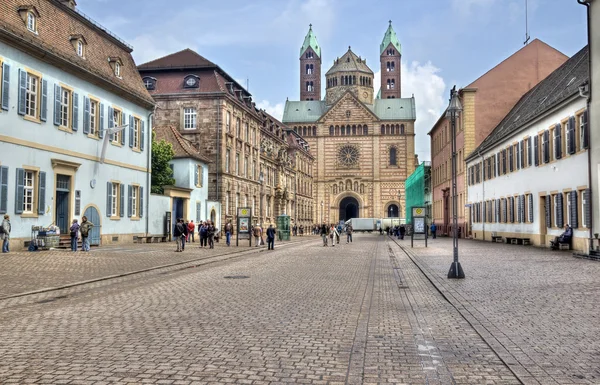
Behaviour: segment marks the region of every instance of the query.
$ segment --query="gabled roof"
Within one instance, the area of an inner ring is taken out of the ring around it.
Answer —
[[[291,101],[287,100],[285,106],[282,121],[284,124],[289,122],[298,123],[310,122],[315,123],[328,109],[325,101]]]
[[[488,150],[520,131],[531,122],[543,114],[551,110],[579,93],[579,86],[589,81],[589,51],[587,45],[524,95],[484,141],[465,159],[468,160],[477,154]]]
[[[172,144],[174,152],[174,159],[189,158],[197,160],[207,164],[212,163],[212,160],[198,151],[189,140],[185,139],[179,132],[177,129],[170,125],[168,126],[161,126],[153,127],[153,129],[156,134],[156,141],[164,140]]]
[[[319,58],[321,58],[321,49],[317,41],[316,36],[312,30],[312,24],[309,25],[309,30],[306,36],[305,37],[303,44],[300,50],[300,58],[310,46],[315,53],[316,53]]]
[[[351,51],[351,47],[349,46],[347,51],[342,57],[335,60],[333,66],[327,71],[326,75],[338,72],[354,72],[358,71],[373,74],[373,72],[366,64],[366,59],[363,59],[355,54]]]
[[[138,66],[138,69],[161,69],[184,68],[193,68],[216,67],[216,65],[194,51],[188,48],[151,61]]]
[[[394,30],[393,31],[391,19],[390,19],[388,28],[385,34],[382,42],[380,46],[380,55],[383,54],[384,50],[388,47],[390,43],[395,47],[399,54],[400,52],[401,54],[401,45]]]

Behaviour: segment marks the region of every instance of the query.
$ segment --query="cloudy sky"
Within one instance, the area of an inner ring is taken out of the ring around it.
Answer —
[[[79,9],[134,46],[133,56],[138,64],[190,47],[217,64],[242,84],[249,82],[249,89],[258,105],[280,119],[286,98],[299,100],[299,50],[311,22],[322,50],[323,60],[322,74],[327,71],[335,58],[344,54],[350,45],[356,54],[368,59],[367,63],[379,76],[379,46],[390,19],[402,45],[402,96],[415,95],[417,107],[417,123],[416,150],[421,160],[429,160],[429,139],[426,135],[447,104],[448,92],[452,85],[465,86],[522,47],[525,36],[525,0],[224,0],[79,0]],[[585,8],[573,0],[528,0],[529,30],[532,39],[539,38],[570,57],[587,43]]]

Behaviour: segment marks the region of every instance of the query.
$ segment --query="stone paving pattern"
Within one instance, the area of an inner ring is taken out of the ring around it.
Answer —
[[[323,248],[317,238],[259,253],[248,251],[231,258],[224,255],[209,265],[192,261],[177,268],[162,269],[49,293],[37,294],[0,301],[0,383],[91,384],[216,384],[231,383],[254,384],[277,383],[351,384],[370,383],[429,384],[598,384],[598,325],[593,323],[596,298],[585,293],[597,293],[598,264],[530,247],[492,244],[471,241],[461,242],[461,261],[468,277],[462,281],[445,279],[451,259],[451,242],[446,239],[433,240],[429,248],[407,249],[408,240],[400,243],[409,254],[385,236],[356,234],[354,244]],[[140,245],[140,252],[117,257],[136,259],[169,258],[187,254],[154,249],[154,245]],[[33,264],[32,281],[45,272],[44,264]],[[228,279],[224,276],[249,276],[245,279]]]
[[[424,248],[422,242],[415,242],[415,248],[411,249],[408,241],[400,244],[422,267],[429,277],[477,328],[515,371],[524,383],[548,385],[559,384],[600,384],[600,279],[600,262],[573,258],[572,253],[519,245],[494,244],[478,241],[459,241],[459,259],[466,275],[465,280],[450,280],[446,278],[452,259],[452,241],[448,238],[430,239],[429,248]]]

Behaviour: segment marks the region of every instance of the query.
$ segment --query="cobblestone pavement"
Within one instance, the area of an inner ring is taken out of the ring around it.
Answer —
[[[0,254],[0,298],[23,293],[51,288],[112,276],[203,258],[232,253],[252,249],[246,246],[234,247],[227,247],[224,242],[215,243],[215,249],[200,249],[198,242],[188,243],[185,251],[181,253],[175,252],[175,242],[168,243],[134,244],[94,248],[88,253],[63,250],[56,250],[33,252],[23,251]],[[310,237],[294,237],[293,241],[303,241]]]
[[[202,266],[190,265],[183,269],[125,277],[110,285],[98,285],[51,298],[36,294],[28,301],[5,300],[0,313],[0,383],[91,384],[187,384],[230,383],[253,384],[278,383],[348,384],[369,383],[431,384],[520,384],[519,380],[453,305],[444,298],[399,247],[384,236],[356,235],[354,244],[323,248],[318,239],[261,253],[250,252],[237,258]]]
[[[570,252],[561,252],[527,246],[499,244],[476,241],[459,241],[459,259],[466,275],[465,280],[450,280],[446,278],[452,259],[452,240],[447,238],[430,239],[429,248],[424,248],[422,241],[415,243],[416,248],[410,249],[410,242],[399,241],[432,281],[481,334],[524,383],[548,385],[559,384],[600,384],[600,295],[600,262],[574,258]]]

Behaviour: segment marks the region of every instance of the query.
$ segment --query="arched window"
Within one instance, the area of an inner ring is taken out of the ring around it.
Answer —
[[[386,134],[390,134],[390,128],[389,124],[387,125],[386,126]]]
[[[310,65],[308,64],[306,64],[305,69],[306,69],[305,73],[308,74],[310,74]]]
[[[391,89],[394,89],[395,87],[395,79],[391,79]]]
[[[352,182],[349,180],[347,180],[346,183],[346,189],[347,191],[351,191],[352,189]]]
[[[342,193],[340,192],[344,191],[344,186],[343,182],[339,182],[339,192]]]
[[[330,126],[329,131],[330,136],[333,136],[334,134],[334,126]]]
[[[386,72],[389,72],[390,70],[390,62],[388,62],[390,61],[386,62]]]
[[[302,135],[305,136],[307,135],[307,131],[306,127],[303,127],[302,131]]]
[[[394,135],[395,133],[395,125],[391,125],[391,130],[390,134]]]
[[[355,75],[352,77],[353,81],[352,79],[352,84],[356,84],[356,76]]]
[[[364,194],[365,189],[364,188],[364,184],[361,184],[360,187],[360,193],[363,194]]]
[[[387,89],[389,90],[390,88],[391,83],[390,79],[387,79],[386,88]]]
[[[390,218],[396,218],[400,216],[398,206],[395,204],[391,204],[388,208],[387,212],[387,216]]]
[[[341,135],[345,135],[345,130],[346,132],[345,127],[345,126],[341,126]]]
[[[381,125],[381,134],[384,135],[385,133],[385,126],[383,125]]]
[[[333,187],[333,194],[337,194],[338,192],[338,188],[337,184],[334,184]]]
[[[339,126],[335,126],[335,135],[338,136],[339,136],[339,131],[340,133],[339,129]]]
[[[395,62],[391,62],[390,65],[391,63],[390,67],[390,71],[393,71],[391,72],[395,71]]]
[[[370,87],[372,84],[372,80],[373,79],[369,78],[369,83],[368,81]]]
[[[353,125],[352,128],[352,135],[356,135],[357,134],[356,125]]]
[[[363,135],[368,135],[368,127],[367,125],[363,125]]]
[[[355,181],[354,184],[354,191],[357,192],[359,191],[359,186],[357,181]]]
[[[316,136],[317,134],[317,130],[316,126],[314,127],[313,128],[313,132],[312,136]]]
[[[396,155],[396,149],[395,147],[391,147],[390,149],[389,156],[389,165],[395,166],[397,164]]]

